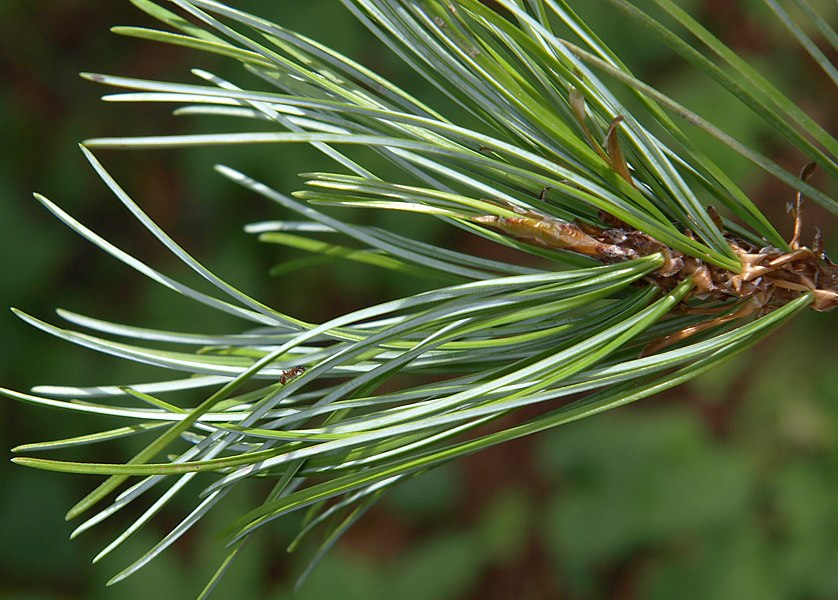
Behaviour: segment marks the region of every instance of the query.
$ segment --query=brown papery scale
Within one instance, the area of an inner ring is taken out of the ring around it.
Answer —
[[[632,228],[608,215],[601,214],[602,221],[614,227],[602,228],[587,224],[568,223],[536,212],[514,209],[519,215],[514,217],[484,216],[472,217],[473,221],[489,226],[517,240],[546,248],[568,250],[592,257],[604,264],[611,264],[659,253],[666,259],[661,267],[645,279],[665,290],[672,289],[688,277],[693,277],[694,287],[678,309],[685,313],[716,315],[714,318],[661,339],[646,348],[643,354],[649,354],[700,332],[733,320],[755,315],[762,315],[782,306],[804,293],[813,293],[811,308],[817,311],[828,311],[838,306],[838,265],[832,263],[824,253],[820,236],[816,235],[811,248],[800,244],[802,198],[799,193],[789,211],[794,219],[794,234],[787,251],[769,246],[758,247],[725,231],[724,236],[740,260],[741,268],[738,273],[715,266],[671,248],[648,235]],[[692,298],[714,302],[734,301],[715,308],[696,308],[684,303]],[[711,217],[721,228],[721,222],[712,207],[708,207]],[[807,167],[804,177],[811,171]]]

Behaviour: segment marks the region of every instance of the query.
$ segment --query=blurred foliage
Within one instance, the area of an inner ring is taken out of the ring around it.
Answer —
[[[806,315],[744,357],[663,397],[477,455],[404,484],[368,514],[324,560],[295,598],[384,599],[603,598],[826,599],[838,597],[838,376],[834,366],[834,315]],[[201,312],[88,248],[29,200],[37,189],[138,253],[181,275],[155,244],[140,236],[85,165],[74,144],[85,136],[207,130],[214,122],[174,120],[162,108],[101,105],[96,87],[75,77],[80,69],[186,81],[189,67],[204,65],[224,74],[229,65],[178,49],[116,38],[106,32],[109,25],[148,23],[128,3],[87,0],[5,1],[0,4],[0,65],[6,84],[0,97],[0,136],[5,141],[0,169],[0,240],[0,305],[20,306],[39,316],[61,306],[120,321],[166,326],[231,328],[219,314]],[[257,244],[239,229],[248,221],[271,217],[271,208],[212,175],[210,164],[225,161],[289,191],[300,186],[295,173],[319,169],[323,159],[307,148],[153,153],[103,156],[124,185],[165,229],[225,278],[286,311],[313,320],[375,299],[410,293],[401,282],[353,265],[329,265],[301,276],[268,278],[270,266],[297,255]],[[94,569],[88,561],[109,540],[101,529],[71,541],[60,515],[95,483],[91,480],[12,468],[0,463],[0,600],[149,598],[150,590],[160,599],[194,597],[223,554],[207,540],[248,502],[244,495],[230,497],[196,534],[116,588],[104,588],[106,579],[154,542],[153,532],[141,532]],[[761,2],[694,0],[683,3],[740,52],[766,68],[828,126],[837,116],[816,67],[765,29]],[[7,312],[0,316],[0,381],[21,390],[36,383],[86,383],[106,370],[114,381],[142,377],[135,367],[70,347],[26,328]],[[595,29],[603,30],[634,69],[748,142],[765,136],[756,119],[678,63],[591,3],[581,3]],[[287,0],[278,10],[276,2],[244,0],[238,6],[273,18],[341,49],[432,101],[437,95],[414,81],[332,0]],[[280,523],[271,536],[259,535],[216,593],[219,598],[286,597],[300,566],[283,551],[294,526]],[[78,434],[93,426],[68,422],[64,414],[0,402],[0,447]],[[790,193],[732,157],[728,172],[746,184],[768,214],[788,232],[783,207]],[[450,231],[427,225],[426,239],[462,244]],[[801,158],[770,147],[777,160],[795,169]],[[388,227],[403,227],[390,215],[362,214]],[[827,241],[835,254],[835,231],[826,230]],[[113,451],[129,456],[130,441]],[[812,208],[811,222],[823,215]]]

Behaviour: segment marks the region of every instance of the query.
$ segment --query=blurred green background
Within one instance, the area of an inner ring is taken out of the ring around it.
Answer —
[[[667,395],[474,456],[404,484],[366,515],[325,559],[295,598],[386,599],[414,600],[598,598],[838,599],[838,374],[835,368],[835,315],[806,313],[747,355]],[[197,331],[235,331],[236,323],[183,301],[97,251],[54,220],[30,198],[33,190],[42,192],[89,225],[175,277],[184,271],[120,209],[83,161],[75,143],[99,135],[204,131],[218,124],[171,118],[166,106],[106,105],[97,100],[103,90],[76,77],[81,70],[190,81],[189,68],[198,66],[236,77],[238,67],[206,56],[110,35],[110,25],[152,23],[123,0],[3,0],[0,4],[0,65],[5,83],[0,98],[0,240],[0,302],[57,322],[53,309],[59,306],[122,322]],[[292,277],[268,278],[269,267],[296,254],[261,245],[240,230],[246,222],[278,217],[274,207],[230,185],[210,171],[213,162],[226,162],[289,192],[300,187],[296,173],[329,167],[314,151],[293,146],[99,155],[124,187],[178,241],[217,272],[269,304],[304,318],[316,318],[403,293],[411,287],[378,272],[342,265]],[[108,578],[144,552],[191,507],[183,497],[99,566],[89,560],[129,521],[125,514],[71,542],[62,514],[96,483],[95,479],[31,471],[0,462],[0,600],[193,598],[223,556],[214,534],[259,496],[232,496],[193,534],[137,574],[113,588],[103,587]],[[758,145],[795,172],[805,161],[768,135],[754,117],[610,12],[600,0],[576,3],[638,74],[674,94],[746,142]],[[835,130],[835,95],[809,60],[767,19],[761,2],[681,1],[733,47],[769,72],[806,110]],[[67,345],[28,328],[6,311],[0,314],[0,384],[22,390],[39,383],[140,382],[149,372]],[[440,98],[377,46],[334,0],[243,0],[236,5],[298,29],[335,46],[434,102]],[[218,598],[287,598],[301,558],[284,553],[295,523],[289,520],[261,533],[218,590]],[[0,401],[0,448],[94,431],[99,421],[4,401]],[[782,209],[791,192],[735,157],[724,155],[724,163],[784,232],[791,229]],[[455,233],[423,221],[410,229],[435,243],[465,244]],[[812,212],[836,255],[834,221],[813,207]],[[403,216],[364,215],[386,226],[404,227]],[[131,446],[112,445],[105,460],[127,459]],[[819,4],[838,18],[833,2]]]

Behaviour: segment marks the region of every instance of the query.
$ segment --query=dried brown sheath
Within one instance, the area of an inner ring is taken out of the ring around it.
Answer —
[[[549,249],[563,249],[592,257],[607,265],[657,253],[665,257],[664,265],[645,279],[665,289],[670,289],[688,277],[692,277],[695,287],[686,300],[693,298],[714,301],[734,300],[734,305],[726,304],[720,309],[720,316],[666,337],[648,347],[646,353],[657,350],[697,333],[733,320],[767,312],[783,305],[805,293],[811,293],[814,298],[812,309],[825,312],[838,306],[838,268],[824,256],[817,241],[813,245],[818,251],[800,245],[800,198],[793,210],[795,225],[791,251],[787,252],[770,246],[759,248],[728,233],[724,236],[740,260],[741,270],[737,273],[714,266],[670,248],[646,234],[611,219],[603,222],[620,223],[617,227],[606,228],[565,222],[533,211],[516,210],[521,216],[507,217],[488,215],[471,218],[475,222],[489,226],[517,240]]]

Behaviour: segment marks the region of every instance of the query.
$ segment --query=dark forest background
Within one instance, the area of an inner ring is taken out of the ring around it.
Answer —
[[[808,312],[747,354],[673,392],[608,414],[497,448],[437,470],[396,489],[345,536],[294,598],[435,600],[696,598],[721,600],[838,598],[838,389],[835,316]],[[85,163],[75,144],[92,136],[218,130],[230,124],[171,117],[166,106],[102,104],[97,98],[108,91],[77,77],[80,70],[191,82],[190,67],[202,67],[248,82],[236,65],[188,51],[118,37],[107,32],[110,25],[152,25],[125,0],[3,0],[0,4],[0,242],[0,306],[16,306],[54,322],[56,306],[121,322],[192,331],[234,331],[237,324],[194,306],[155,286],[72,234],[31,199],[31,191],[41,191],[83,221],[173,276],[183,269],[129,219]],[[302,186],[295,173],[329,168],[311,149],[284,146],[99,155],[127,191],[194,256],[256,297],[294,315],[314,319],[406,292],[404,281],[344,265],[286,277],[269,277],[270,266],[295,254],[258,244],[240,228],[248,222],[276,218],[275,208],[229,184],[210,170],[214,162],[227,162],[288,192]],[[193,598],[224,555],[214,535],[260,495],[231,497],[191,535],[139,573],[110,589],[103,584],[180,521],[191,505],[184,496],[102,563],[92,567],[89,560],[130,522],[125,514],[71,542],[63,513],[96,484],[96,479],[31,471],[0,460],[0,600]],[[816,66],[770,21],[760,1],[694,0],[679,3],[765,72],[818,120],[836,129],[835,93]],[[603,1],[575,2],[640,76],[672,93],[743,141],[757,145],[795,172],[805,161],[768,134],[756,117],[608,11]],[[22,390],[40,383],[92,384],[140,381],[150,373],[34,332],[6,310],[0,316],[0,385]],[[335,0],[243,0],[236,5],[302,31],[335,46],[433,102],[440,99],[377,46]],[[288,598],[302,559],[284,551],[296,524],[293,519],[262,531],[219,589],[217,598]],[[104,422],[0,400],[0,445],[8,459],[13,445],[91,432]],[[723,155],[723,162],[785,233],[792,229],[783,209],[792,192],[734,156]],[[836,255],[835,219],[812,207],[808,235],[817,220]],[[453,232],[429,224],[420,232],[425,239],[454,246],[467,244]],[[132,446],[113,444],[100,461],[126,460]],[[364,215],[386,226],[401,227],[400,216]],[[837,7],[827,0],[818,5],[838,19]]]

